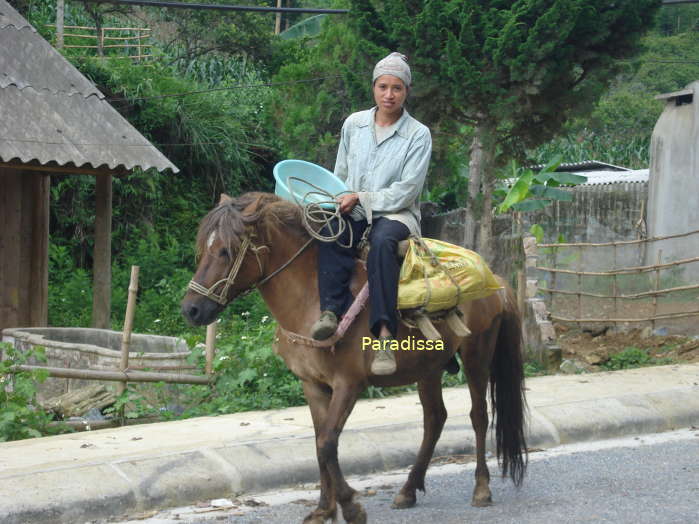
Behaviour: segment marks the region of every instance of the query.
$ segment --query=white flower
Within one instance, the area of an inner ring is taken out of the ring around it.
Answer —
[[[219,360],[222,361],[231,359],[230,358],[230,356],[224,355],[225,356],[221,356]]]
[[[266,315],[262,317],[261,320],[262,323],[266,322],[266,321],[270,318]]]
[[[243,317],[247,317],[251,314],[250,313],[249,311],[245,311],[241,313],[241,316]]]
[[[216,320],[217,323],[221,323],[222,321],[222,319],[220,318]]]
[[[246,340],[247,338],[247,336],[243,335],[242,337],[241,335],[241,340]]]
[[[161,322],[161,319],[156,319],[155,318],[154,323],[158,323]]]

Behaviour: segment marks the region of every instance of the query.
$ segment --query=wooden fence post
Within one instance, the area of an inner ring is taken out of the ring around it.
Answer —
[[[655,277],[654,292],[657,293],[653,295],[653,318],[651,324],[653,332],[656,328],[657,304],[658,293],[660,281],[660,268],[656,267],[655,273]],[[657,266],[660,266],[662,257],[662,249],[658,250],[656,262]]]
[[[206,375],[208,376],[212,375],[213,371],[213,359],[215,350],[216,330],[217,326],[217,322],[215,321],[207,326],[206,343]]]
[[[62,49],[64,45],[64,0],[57,0],[56,23],[56,49]]]
[[[132,266],[130,284],[128,290],[128,297],[127,306],[122,336],[120,371],[124,372],[128,369],[129,353],[131,338],[138,286],[139,266]],[[126,390],[126,379],[117,386],[117,394],[120,395]]]

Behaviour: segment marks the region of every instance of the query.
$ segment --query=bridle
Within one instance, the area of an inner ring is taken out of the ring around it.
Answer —
[[[254,253],[256,258],[262,279],[257,282],[243,292],[243,294],[249,293],[255,287],[259,287],[263,285],[287,267],[309,246],[314,238],[310,238],[287,262],[264,278],[264,270],[259,256],[259,252],[264,249],[270,250],[267,246],[263,245],[258,246],[252,243],[250,236],[245,236],[242,241],[241,246],[239,250],[227,277],[216,282],[208,288],[192,280],[188,283],[188,289],[193,291],[221,305],[226,306],[232,301],[227,296],[230,288],[234,283],[235,279],[239,272],[248,249]],[[223,283],[223,288],[219,294],[215,292],[216,288]]]

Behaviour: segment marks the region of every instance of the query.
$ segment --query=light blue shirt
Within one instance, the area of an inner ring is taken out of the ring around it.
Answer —
[[[345,182],[349,190],[358,193],[360,201],[366,212],[374,217],[383,216],[404,223],[414,235],[420,236],[420,216],[419,201],[430,161],[432,143],[429,129],[415,119],[404,109],[392,132],[382,142],[377,143],[374,128],[374,117],[377,107],[368,110],[354,113],[347,118],[343,124],[334,173]]]

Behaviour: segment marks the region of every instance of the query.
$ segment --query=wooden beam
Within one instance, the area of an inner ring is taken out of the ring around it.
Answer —
[[[28,176],[29,187],[32,203],[30,209],[25,209],[24,213],[31,216],[31,230],[30,263],[27,268],[30,272],[28,281],[29,315],[30,326],[42,327],[48,325],[48,254],[49,234],[50,176],[39,173],[33,173]]]
[[[92,327],[104,329],[110,328],[111,304],[111,240],[112,218],[112,175],[104,175],[96,177],[96,199],[94,252],[93,257],[94,262],[93,271],[93,294]]]
[[[40,370],[46,370],[51,377],[77,379],[115,381],[143,382],[161,382],[185,384],[200,384],[205,385],[211,383],[215,377],[211,376],[133,371],[129,370],[125,371],[107,371],[86,369],[60,368],[46,366],[24,365],[15,365],[10,368],[9,373],[30,372]]]
[[[21,249],[20,236],[21,194],[20,174],[0,169],[0,218],[0,276],[0,329],[19,326],[24,319],[20,316],[19,291],[20,272],[19,261]]]
[[[84,168],[48,165],[13,163],[0,162],[0,168],[4,168],[23,171],[40,171],[48,174],[52,173],[59,174],[70,174],[109,175],[120,175],[129,172],[121,166],[114,169],[102,168]]]

